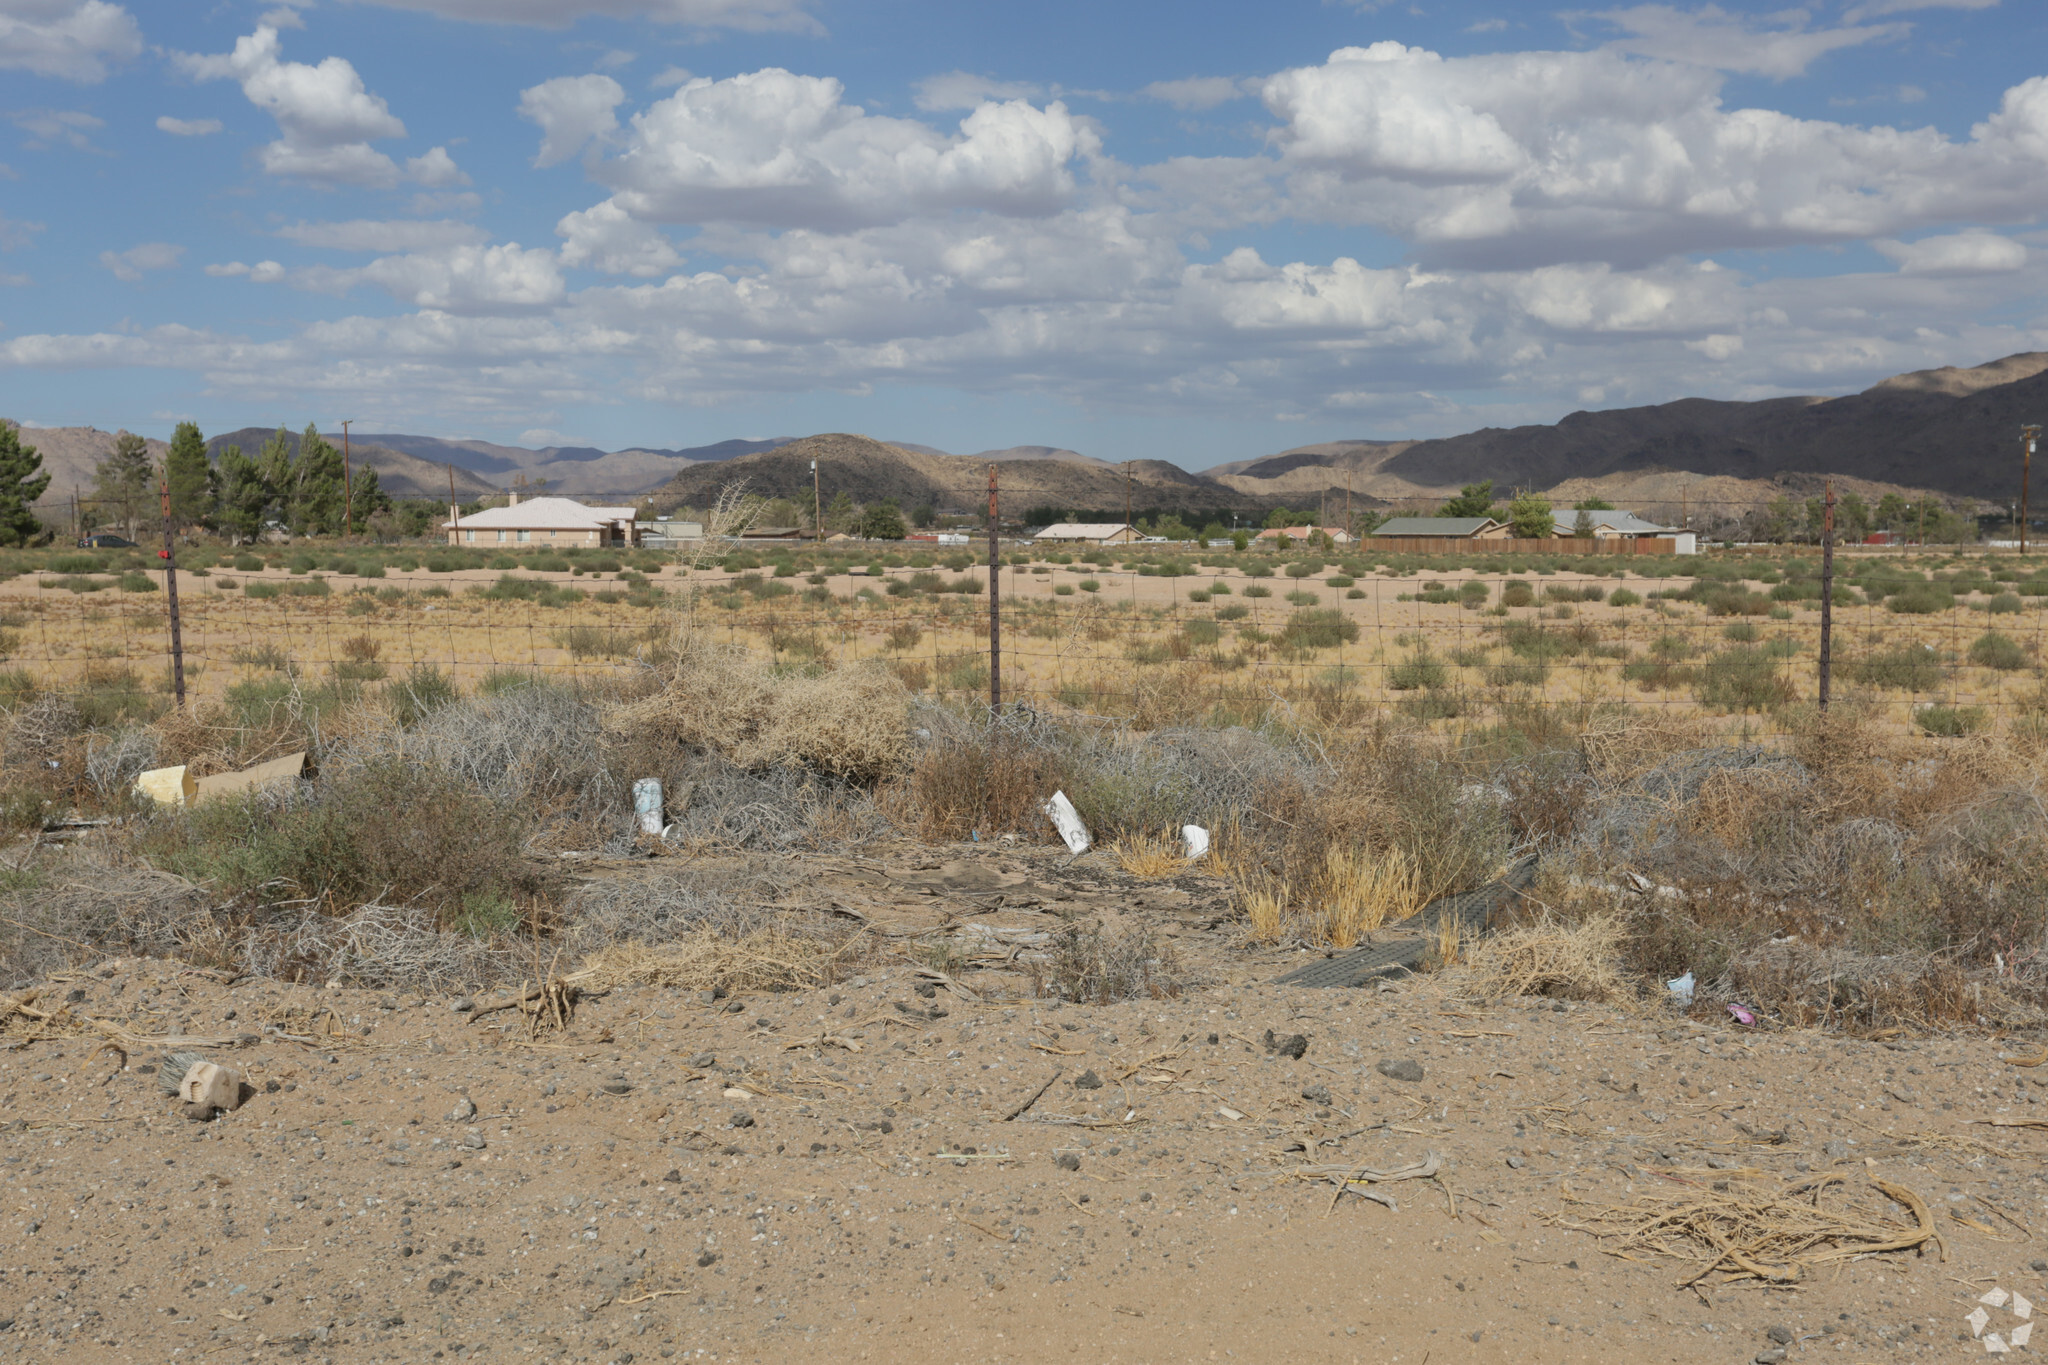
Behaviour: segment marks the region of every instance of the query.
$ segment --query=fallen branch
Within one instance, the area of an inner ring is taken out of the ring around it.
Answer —
[[[1028,1110],[1064,1073],[1064,1068],[1056,1068],[1050,1077],[1021,1103],[1003,1116],[1002,1121],[1007,1122],[1016,1120]]]

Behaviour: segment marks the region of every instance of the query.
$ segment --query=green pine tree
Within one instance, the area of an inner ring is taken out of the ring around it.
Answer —
[[[211,469],[203,435],[196,424],[182,421],[176,428],[165,459],[164,477],[168,486],[172,517],[180,527],[201,523],[210,515],[212,508]]]
[[[230,445],[223,448],[211,472],[212,524],[237,544],[252,543],[259,535],[275,495],[263,476],[263,466],[243,453],[239,445]]]
[[[354,470],[351,502],[353,526],[359,534],[368,530],[373,516],[391,509],[393,499],[381,488],[377,470],[366,465]]]
[[[1463,486],[1459,494],[1441,506],[1436,515],[1443,517],[1487,517],[1492,515],[1493,501],[1493,483],[1490,479]]]
[[[337,534],[342,530],[344,507],[344,471],[341,452],[322,438],[314,424],[309,423],[300,440],[291,483],[288,520],[295,532],[310,534]]]
[[[0,423],[0,543],[23,546],[41,534],[43,527],[33,511],[33,504],[48,489],[52,475],[41,469],[41,457],[36,448],[20,443],[18,430],[12,424]]]

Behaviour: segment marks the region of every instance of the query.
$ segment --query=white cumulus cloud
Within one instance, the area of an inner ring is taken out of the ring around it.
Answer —
[[[2048,210],[2048,78],[2035,78],[2005,92],[1999,110],[1959,142],[1934,129],[1848,125],[1723,104],[1720,75],[1702,66],[1643,61],[1614,52],[1526,52],[1451,59],[1391,42],[1337,51],[1325,64],[1284,71],[1267,80],[1263,97],[1281,125],[1273,135],[1287,202],[1277,204],[1249,189],[1236,191],[1246,212],[1373,225],[1418,245],[1433,259],[1497,264],[1596,259],[1637,265],[1675,252],[1861,240],[1969,218],[2014,222]],[[1165,167],[1165,184],[1191,204],[1206,162]],[[1219,185],[1263,178],[1265,163],[1242,159],[1217,164]],[[1207,196],[1213,214],[1234,202],[1227,191]]]
[[[126,282],[140,281],[147,272],[175,268],[186,248],[174,244],[154,242],[141,244],[122,252],[103,251],[99,257],[100,264],[114,274],[116,278]]]
[[[665,274],[680,265],[681,256],[655,226],[632,217],[609,199],[587,210],[566,214],[557,224],[556,232],[565,240],[560,252],[561,263],[573,267],[588,267],[608,273],[646,277]]]
[[[106,0],[7,0],[0,8],[0,69],[15,69],[82,83],[99,83],[107,77],[109,65],[138,57],[143,47],[139,27],[125,9]]]
[[[2025,245],[2008,237],[1983,230],[1925,237],[1911,243],[1886,239],[1872,243],[1876,250],[1899,265],[1902,274],[1940,276],[2009,273],[2023,269],[2030,256]]]
[[[554,78],[522,91],[518,111],[520,116],[540,126],[544,138],[533,163],[540,168],[555,165],[580,153],[586,145],[615,131],[619,127],[614,110],[626,97],[621,83],[604,74],[589,75]]]
[[[223,278],[245,278],[258,283],[270,283],[284,279],[288,273],[282,264],[273,260],[264,260],[252,266],[239,261],[204,266],[204,273],[210,277]]]
[[[251,103],[273,115],[281,136],[258,151],[259,160],[268,174],[306,180],[316,184],[388,188],[407,180],[433,187],[467,182],[443,147],[411,160],[403,173],[390,157],[370,145],[373,141],[406,136],[404,125],[382,98],[368,91],[350,61],[331,55],[315,65],[282,60],[278,30],[262,24],[253,33],[238,39],[230,54],[176,54],[176,62],[197,80],[235,79]]]
[[[340,295],[366,284],[381,289],[403,303],[425,310],[465,315],[483,315],[529,311],[561,302],[566,290],[552,251],[510,243],[486,246],[459,246],[436,251],[387,256],[355,268],[312,267],[290,272],[287,281],[297,288]]]
[[[661,222],[727,222],[843,228],[962,208],[1026,215],[1054,213],[1076,194],[1071,162],[1100,150],[1093,127],[1056,102],[1041,109],[1021,101],[980,105],[950,136],[916,120],[874,116],[844,102],[841,82],[772,68],[724,80],[695,79],[634,117],[620,154],[596,164],[593,174],[614,191],[614,202],[634,217]]]

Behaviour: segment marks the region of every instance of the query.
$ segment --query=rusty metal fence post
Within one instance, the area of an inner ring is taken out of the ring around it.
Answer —
[[[990,705],[992,718],[1000,712],[1001,696],[1000,579],[998,488],[998,466],[991,461],[988,474],[989,599]]]
[[[168,612],[172,677],[176,705],[181,710],[186,700],[185,676],[182,655],[181,629],[174,548],[173,516],[166,475],[161,484],[164,546],[159,556],[165,561],[165,582]]]
[[[1831,697],[1832,603],[1834,576],[1834,527],[1835,495],[1831,480],[1825,484],[1822,522],[1821,613],[1819,650],[1819,681],[1818,704],[1823,714],[1828,709]]]

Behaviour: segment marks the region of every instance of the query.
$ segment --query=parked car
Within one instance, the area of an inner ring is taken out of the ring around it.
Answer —
[[[110,533],[96,533],[79,539],[77,543],[80,548],[103,549],[115,549],[138,548],[137,543],[119,535]]]

